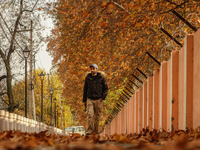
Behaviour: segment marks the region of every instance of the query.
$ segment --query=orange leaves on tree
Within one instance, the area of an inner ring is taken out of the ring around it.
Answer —
[[[128,21],[129,20],[131,16],[129,14],[124,20],[124,21]]]
[[[58,68],[62,80],[65,84],[65,89],[64,93],[72,103],[71,107],[75,107],[81,100],[84,81],[87,72],[86,69],[91,63],[98,63],[100,70],[104,70],[108,77],[108,85],[111,86],[111,91],[115,89],[115,87],[122,87],[123,83],[118,81],[121,79],[126,78],[126,72],[129,71],[132,66],[138,63],[143,64],[142,67],[147,68],[147,63],[144,63],[143,59],[139,60],[136,58],[143,56],[147,50],[153,55],[152,50],[156,53],[155,57],[159,56],[160,50],[166,43],[159,29],[160,22],[162,21],[169,32],[173,33],[179,25],[180,20],[176,17],[162,12],[166,12],[175,6],[166,1],[161,1],[159,4],[154,1],[139,0],[129,1],[124,0],[119,2],[115,0],[115,3],[105,0],[101,3],[96,1],[86,0],[77,4],[77,1],[65,1],[59,0],[55,9],[61,13],[53,13],[53,14],[57,20],[56,29],[50,38],[48,46],[49,51],[53,54],[55,64]],[[184,10],[185,15],[190,14],[191,12],[199,9],[198,5],[193,6],[192,4],[188,5],[186,4],[187,9]],[[78,114],[85,113],[80,110],[77,110],[77,119],[81,120]],[[116,69],[118,73],[114,78],[112,72],[116,72]],[[110,97],[107,98],[111,101],[115,101]],[[179,3],[181,1],[175,0],[173,1]],[[183,12],[183,10],[176,9],[178,11]],[[190,9],[196,6],[195,10]],[[72,81],[71,76],[75,76]],[[67,18],[67,20],[63,20],[63,18]],[[129,13],[127,16],[127,10]],[[108,69],[107,66],[111,66]],[[64,55],[68,57],[63,57]]]
[[[106,28],[108,26],[106,22],[101,22],[101,26],[102,28]]]
[[[105,1],[101,4],[103,8],[104,7],[106,6],[108,2],[106,1]]]
[[[86,12],[85,10],[83,13],[84,18],[86,18],[88,14],[87,10]]]
[[[113,12],[113,11],[115,7],[116,6],[112,3],[110,3],[109,6],[109,12]]]

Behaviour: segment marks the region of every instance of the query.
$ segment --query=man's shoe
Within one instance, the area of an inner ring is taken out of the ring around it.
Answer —
[[[91,133],[87,133],[86,135],[91,135]]]

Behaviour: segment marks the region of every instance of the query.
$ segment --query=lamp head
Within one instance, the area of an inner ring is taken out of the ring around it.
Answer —
[[[24,58],[27,59],[29,57],[30,51],[27,46],[26,47],[23,51]]]

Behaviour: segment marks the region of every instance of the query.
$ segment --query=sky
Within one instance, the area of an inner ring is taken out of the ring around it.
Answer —
[[[36,69],[40,69],[38,68],[44,69],[46,73],[50,73],[49,72],[52,66],[52,62],[53,58],[50,56],[46,50],[47,49],[47,45],[43,45],[45,46],[41,47],[39,51],[36,55]],[[53,27],[53,23],[51,18],[47,19],[44,22],[46,29],[44,30],[44,34],[47,35],[49,35],[51,30]]]

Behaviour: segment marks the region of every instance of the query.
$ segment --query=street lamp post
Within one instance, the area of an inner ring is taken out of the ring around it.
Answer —
[[[39,74],[41,81],[41,122],[43,122],[43,82],[45,74],[44,74],[42,70],[41,74]]]
[[[64,128],[65,130],[65,110],[63,108],[63,116]]]
[[[27,117],[27,60],[29,56],[30,52],[30,51],[27,47],[23,50],[23,54],[25,59],[25,117]]]
[[[55,106],[54,113],[54,119],[55,125],[54,125],[56,128],[56,100],[58,99],[54,98],[54,108]]]
[[[57,121],[56,120],[57,123],[57,129],[58,127],[58,110],[60,109],[57,109],[57,119],[56,117]],[[55,107],[60,107],[58,105]]]
[[[63,110],[61,106],[60,108],[61,120],[60,118],[61,122],[61,127],[63,131]]]
[[[52,116],[53,112],[52,107],[52,101],[53,93],[54,89],[51,88],[50,90],[51,102],[51,127],[52,125]]]

